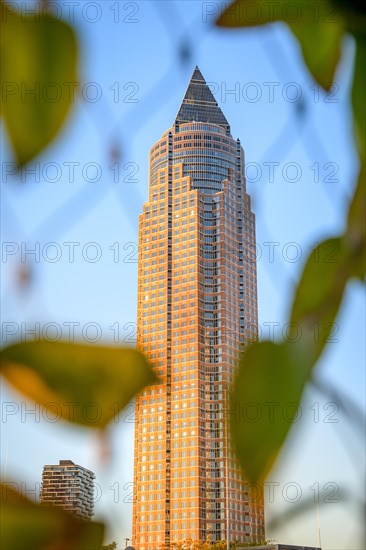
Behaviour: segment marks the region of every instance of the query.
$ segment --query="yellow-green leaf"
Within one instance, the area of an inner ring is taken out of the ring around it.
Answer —
[[[289,340],[294,341],[300,337],[306,345],[306,356],[309,362],[309,370],[312,369],[327,342],[337,342],[338,327],[335,321],[340,306],[347,281],[353,277],[363,278],[365,267],[365,239],[363,214],[365,210],[365,205],[363,201],[365,197],[365,190],[361,180],[356,189],[355,196],[351,203],[349,219],[349,229],[344,236],[323,241],[312,251],[308,258],[297,288],[293,302],[289,328]]]
[[[0,547],[5,550],[100,550],[103,539],[104,526],[100,523],[90,522],[79,519],[59,509],[39,505],[30,501],[16,490],[18,483],[4,482],[1,485],[1,496],[2,500],[1,517]]]
[[[350,250],[351,257],[350,268],[354,276],[358,277],[362,280],[365,277],[366,265],[366,104],[365,100],[366,80],[366,34],[363,29],[363,33],[356,34],[356,52],[355,59],[354,76],[352,88],[352,96],[353,118],[355,138],[360,161],[360,169],[358,179],[353,197],[349,208],[347,224],[347,230],[344,238],[346,243]]]
[[[347,266],[350,274],[364,281],[366,270],[366,163],[362,162],[361,168],[353,197],[349,209],[347,230],[344,237],[344,241],[349,251],[349,261]]]
[[[319,16],[320,20],[316,23],[313,18],[315,14],[311,13],[307,20],[294,23],[288,23],[293,33],[299,42],[305,62],[314,79],[326,90],[330,90],[334,81],[336,69],[340,60],[342,39],[345,29],[343,20],[339,14],[332,16],[329,21],[326,21],[324,13]],[[307,3],[311,6],[311,1]]]
[[[322,242],[312,251],[308,258],[296,291],[291,311],[289,336],[290,342],[300,337],[307,347],[306,355],[309,362],[309,370],[313,367],[321,352],[328,340],[337,330],[335,323],[336,316],[341,302],[345,286],[349,275],[347,263],[348,259],[348,251],[342,238],[333,238]]]
[[[300,44],[303,56],[309,70],[314,78],[324,89],[330,90],[340,55],[342,37],[345,29],[345,20],[331,3],[320,0],[313,2],[306,0],[301,0],[295,3],[290,3],[285,0],[280,0],[272,2],[264,0],[235,0],[220,15],[216,23],[220,26],[227,27],[250,27],[280,21],[287,23]]]
[[[52,141],[59,131],[73,103],[77,81],[77,44],[75,34],[69,25],[62,21],[42,14],[32,15],[22,15],[5,3],[2,5],[1,40],[2,116],[17,162],[21,165],[29,161],[38,154]]]
[[[36,342],[26,342],[12,345],[1,350],[2,373],[16,389],[46,408],[46,416],[53,417],[58,416],[69,421],[92,427],[102,428],[138,393],[146,386],[156,382],[156,376],[147,361],[141,353],[133,349],[40,340]]]
[[[352,102],[354,127],[356,142],[360,159],[362,164],[366,164],[366,103],[365,99],[366,87],[366,36],[364,31],[364,34],[356,36],[356,48],[354,72],[352,91]]]
[[[297,418],[299,412],[298,406],[307,377],[305,364],[297,344],[284,344],[278,345],[271,342],[261,342],[248,347],[241,356],[238,372],[234,384],[230,399],[229,419],[231,436],[237,457],[242,467],[245,478],[253,482],[262,482],[269,472],[275,461],[289,430]]]
[[[242,27],[249,27],[261,25],[281,20],[283,16],[282,15],[284,1],[280,0],[272,4],[269,2],[264,2],[261,0],[235,0],[229,5],[223,4],[224,9],[220,14],[216,22],[218,26],[235,28]],[[304,0],[303,0],[299,2],[300,6]]]

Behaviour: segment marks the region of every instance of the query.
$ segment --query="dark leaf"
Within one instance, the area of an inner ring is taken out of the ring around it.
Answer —
[[[1,495],[2,499],[0,545],[3,550],[99,550],[102,544],[104,528],[102,524],[79,519],[59,509],[39,505],[30,501],[16,490],[18,483],[4,482],[1,485]]]

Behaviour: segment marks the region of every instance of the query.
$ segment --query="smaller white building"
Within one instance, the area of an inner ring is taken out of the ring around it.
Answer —
[[[93,472],[69,460],[60,460],[58,465],[45,465],[43,469],[41,491],[40,498],[41,504],[50,506],[59,507],[77,516],[87,520],[91,519],[93,515],[94,501],[94,482],[95,476]]]

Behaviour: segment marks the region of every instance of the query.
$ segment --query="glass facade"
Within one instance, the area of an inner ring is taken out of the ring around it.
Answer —
[[[163,543],[176,542],[187,538],[255,542],[264,540],[263,501],[252,500],[230,446],[225,419],[228,391],[233,379],[240,345],[257,337],[257,301],[255,251],[255,220],[245,186],[244,153],[239,141],[230,136],[230,127],[196,67],[174,124],[151,149],[149,198],[139,219],[138,306],[138,347],[150,357],[160,378],[160,384],[146,389],[137,399],[136,408],[133,530],[133,546],[138,550],[155,550]]]

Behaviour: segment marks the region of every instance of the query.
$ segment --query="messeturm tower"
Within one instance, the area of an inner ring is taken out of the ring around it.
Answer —
[[[257,337],[257,293],[255,251],[255,219],[246,190],[243,150],[239,141],[232,138],[229,125],[197,66],[173,124],[152,147],[150,154],[149,198],[139,218],[138,300],[137,344],[139,349],[149,356],[160,378],[160,383],[145,390],[136,400],[135,450],[134,465],[133,546],[137,550],[157,550],[160,545],[190,539],[260,542],[264,539],[264,514],[262,501],[252,502],[229,443],[225,420],[229,387],[233,380],[238,353],[242,344]]]

